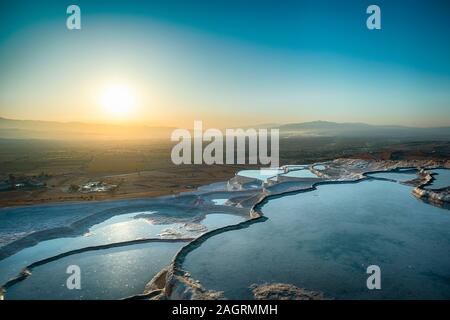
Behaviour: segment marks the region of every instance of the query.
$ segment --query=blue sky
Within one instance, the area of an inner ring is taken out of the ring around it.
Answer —
[[[175,125],[198,119],[219,125],[270,122],[292,122],[322,120],[429,126],[450,125],[450,18],[450,2],[444,1],[217,1],[74,1],[82,10],[82,31],[68,31],[65,27],[66,7],[73,2],[57,1],[20,1],[2,1],[0,8],[0,116],[19,118],[73,121],[110,121],[96,107],[96,90],[109,81],[121,81],[136,89],[140,109],[130,121]],[[382,29],[371,31],[366,28],[366,9],[371,3],[381,7]]]

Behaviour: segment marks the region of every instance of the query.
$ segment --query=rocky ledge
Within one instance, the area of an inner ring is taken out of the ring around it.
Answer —
[[[299,288],[291,284],[277,283],[273,283],[269,284],[260,284],[262,285],[253,284],[251,287],[255,300],[325,300],[323,293],[314,291],[310,291],[302,288]]]
[[[413,189],[412,194],[418,198],[427,201],[437,204],[450,204],[450,188],[448,187],[437,190],[425,189],[425,187],[431,183],[434,179],[432,173],[426,170],[421,170],[419,174],[422,178],[422,179],[418,186]]]

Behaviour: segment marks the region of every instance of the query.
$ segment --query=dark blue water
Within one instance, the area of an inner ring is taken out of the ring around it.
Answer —
[[[247,228],[215,235],[186,256],[183,268],[208,289],[224,291],[226,297],[233,299],[252,298],[249,285],[275,282],[290,283],[303,288],[325,292],[326,297],[341,299],[450,299],[450,214],[448,210],[426,204],[411,195],[411,187],[387,181],[367,180],[357,183],[320,185],[317,190],[285,196],[269,200],[262,208],[264,215],[268,217],[267,221],[254,224]],[[369,265],[378,265],[381,269],[382,290],[369,290],[366,285],[367,275],[366,270]]]

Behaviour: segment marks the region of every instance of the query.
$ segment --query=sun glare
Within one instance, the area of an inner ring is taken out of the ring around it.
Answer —
[[[135,107],[136,99],[134,92],[129,88],[125,86],[119,85],[113,85],[115,86],[110,86],[104,89],[101,95],[100,100],[102,106],[104,110],[108,115],[116,117],[122,117],[130,115]]]

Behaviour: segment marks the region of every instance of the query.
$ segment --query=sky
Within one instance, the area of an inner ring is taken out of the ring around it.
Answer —
[[[47,1],[2,0],[0,4],[0,117],[37,120],[78,121],[93,123],[136,123],[163,126],[192,127],[194,120],[203,120],[208,126],[231,127],[267,123],[287,123],[319,120],[419,126],[450,126],[450,1],[379,0],[251,1],[220,0],[214,1],[169,0],[163,1],[101,1],[97,0]],[[381,8],[381,30],[369,30],[366,26],[366,8],[373,3]],[[77,4],[81,10],[81,30],[67,30],[67,6]]]

